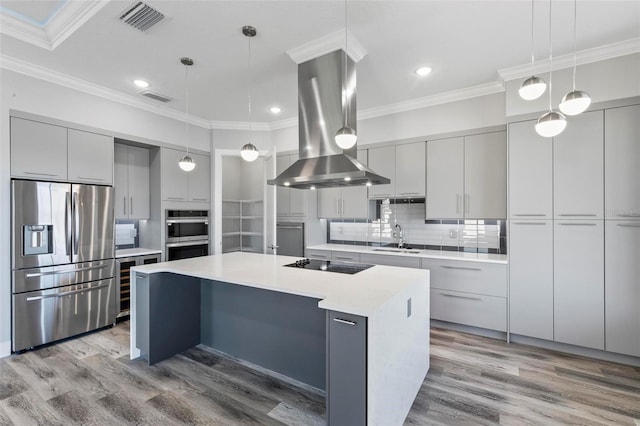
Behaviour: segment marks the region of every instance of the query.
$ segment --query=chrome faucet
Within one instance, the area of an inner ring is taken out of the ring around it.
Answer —
[[[405,246],[405,242],[403,234],[402,228],[399,224],[395,224],[393,232],[393,236],[396,241],[397,247],[400,248],[404,248]]]

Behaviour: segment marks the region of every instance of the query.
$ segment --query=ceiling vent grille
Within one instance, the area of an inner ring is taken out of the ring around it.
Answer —
[[[138,2],[120,16],[120,20],[129,25],[141,31],[146,31],[158,23],[165,18],[164,14],[142,2]]]
[[[140,95],[156,100],[162,102],[168,102],[172,100],[173,99],[169,97],[150,90],[147,90],[139,92]]]

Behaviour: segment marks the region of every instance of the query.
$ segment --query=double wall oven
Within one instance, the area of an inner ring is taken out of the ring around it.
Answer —
[[[209,210],[166,210],[166,249],[165,253],[167,261],[182,259],[201,256],[205,256],[209,254]]]

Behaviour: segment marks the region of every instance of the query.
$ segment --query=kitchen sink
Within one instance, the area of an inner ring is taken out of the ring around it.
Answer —
[[[386,248],[375,248],[371,251],[387,252],[400,253],[407,253],[418,254],[421,252],[418,250],[406,249]]]

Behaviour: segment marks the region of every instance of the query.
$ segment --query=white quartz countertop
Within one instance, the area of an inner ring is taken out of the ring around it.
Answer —
[[[307,249],[324,250],[350,252],[365,254],[400,256],[452,260],[469,261],[490,263],[507,264],[508,260],[507,255],[501,254],[476,253],[448,251],[432,250],[410,249],[411,252],[419,251],[416,253],[407,253],[390,248],[359,245],[335,244],[320,244],[318,245],[307,246]],[[394,251],[380,251],[375,249],[392,250]]]
[[[122,258],[140,256],[162,253],[160,249],[138,248],[132,248],[130,249],[123,249],[115,251],[115,258]]]
[[[282,266],[300,259],[297,257],[279,256],[241,252],[207,256],[133,267],[134,271],[148,274],[166,272],[225,282],[320,299],[319,308],[369,317],[388,302],[396,297],[402,297],[418,286],[424,286],[429,291],[429,270],[424,270],[377,265],[353,275],[323,271],[309,270]]]

